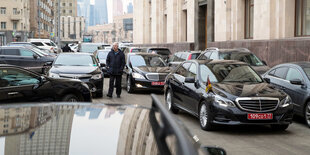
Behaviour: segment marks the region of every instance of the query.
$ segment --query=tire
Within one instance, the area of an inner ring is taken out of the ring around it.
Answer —
[[[103,91],[99,91],[101,92],[96,92],[96,97],[98,98],[102,98],[103,96]]]
[[[72,94],[67,94],[69,95],[65,95],[62,99],[63,102],[79,102],[80,101],[78,97],[76,95]]]
[[[177,114],[179,112],[179,108],[178,110],[174,105],[173,100],[173,95],[171,90],[168,90],[168,92],[165,99],[167,108],[168,108],[168,110],[175,114]]]
[[[289,124],[283,124],[285,125],[280,124],[282,125],[278,124],[273,124],[275,125],[271,125],[271,128],[276,131],[282,131],[286,130],[289,126]]]
[[[304,110],[304,115],[305,121],[308,127],[310,128],[310,102],[307,102],[305,107]]]
[[[212,131],[214,128],[214,124],[212,122],[212,118],[210,114],[210,109],[208,107],[207,103],[204,101],[203,101],[200,106],[199,109],[199,120],[201,128],[206,131]]]
[[[127,82],[126,89],[128,93],[133,93],[134,91],[132,87],[131,79],[129,78],[127,78]]]

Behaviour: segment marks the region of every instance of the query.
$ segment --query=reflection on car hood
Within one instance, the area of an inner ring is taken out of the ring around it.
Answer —
[[[100,73],[100,69],[96,66],[53,66],[50,71],[50,72],[58,74],[89,74],[95,72],[96,72]]]
[[[0,154],[12,155],[27,154],[43,154],[47,152],[47,154],[68,154],[80,155],[91,154],[89,155],[99,154],[158,154],[152,131],[148,119],[149,109],[135,107],[133,106],[116,106],[81,104],[39,104],[32,105],[25,104],[21,105],[4,105],[0,106],[0,111],[4,113],[0,117],[0,125],[4,127],[0,133]]]
[[[270,67],[263,65],[265,66],[251,66],[255,71],[261,75],[263,74],[270,69]]]
[[[274,97],[282,99],[283,98],[287,95],[281,91],[278,90],[272,86],[267,83],[261,83],[253,84],[247,83],[230,83],[226,82],[228,83],[220,83],[212,84],[214,87],[218,89],[219,90],[214,90],[218,93],[225,94],[226,96],[230,96],[233,95],[235,99],[235,97]]]
[[[170,71],[171,71],[169,67],[150,67],[142,66],[144,67],[140,66],[142,67],[134,67],[134,70],[138,72],[147,73],[170,73]]]

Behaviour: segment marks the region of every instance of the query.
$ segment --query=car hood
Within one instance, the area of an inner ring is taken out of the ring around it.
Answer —
[[[216,89],[214,89],[215,93],[216,93],[224,97],[226,97],[232,100],[234,100],[238,97],[273,97],[277,98],[282,99],[286,97],[286,94],[282,91],[279,90],[267,83],[259,83],[255,84],[247,83],[216,83],[211,85]]]
[[[106,64],[106,59],[99,59],[99,62],[105,64]]]
[[[99,67],[95,66],[56,66],[54,64],[50,70],[50,72],[58,74],[93,74],[100,73],[100,71]]]
[[[143,66],[145,67],[134,67],[133,69],[138,72],[141,73],[167,73],[167,74],[171,72],[169,71],[171,71],[169,67],[149,67]]]
[[[263,74],[271,68],[267,66],[251,66],[255,71],[261,75]]]
[[[42,154],[48,149],[48,154],[75,154],[79,155],[92,154],[129,154],[130,151],[134,154],[150,154],[157,151],[156,143],[150,129],[149,118],[148,119],[149,109],[131,106],[123,106],[117,105],[111,106],[99,104],[98,105],[84,104],[50,104],[33,104],[1,105],[0,110],[6,110],[6,116],[2,115],[0,117],[1,120],[7,119],[7,122],[1,121],[0,123],[1,127],[8,123],[8,128],[3,130],[0,134],[0,152],[7,155],[20,154],[27,152]],[[145,148],[153,148],[151,149],[143,149]]]

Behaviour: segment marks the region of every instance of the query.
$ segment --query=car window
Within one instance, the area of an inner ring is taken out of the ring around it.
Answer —
[[[306,74],[308,78],[309,80],[310,78],[310,68],[306,67],[303,68],[303,69]]]
[[[186,77],[188,74],[188,68],[190,67],[191,63],[183,63],[177,70],[175,73],[180,75],[184,77]]]
[[[44,46],[43,43],[39,42],[30,42],[33,44],[37,46]]]
[[[36,76],[24,71],[16,69],[8,68],[1,68],[0,71],[0,87],[6,87],[19,86],[26,85],[37,84],[40,82],[37,78]]]
[[[196,59],[197,59],[197,57],[201,54],[199,53],[192,53],[191,56],[191,60]]]
[[[19,56],[20,55],[19,50],[20,49],[2,49],[2,54],[5,55],[12,55]]]
[[[275,69],[271,71],[267,74],[273,76],[274,76],[274,74],[276,70],[277,69]]]
[[[47,42],[43,42],[48,46],[52,46],[51,43]]]
[[[180,58],[182,60],[180,61],[185,61],[187,58],[188,53],[187,55],[187,53],[183,53]]]
[[[27,49],[20,49],[20,55],[23,56],[33,56],[33,52]]]
[[[286,80],[290,81],[291,80],[298,80],[296,79],[303,81],[303,77],[302,76],[298,70],[293,68],[289,68],[286,76]]]
[[[220,53],[219,55],[219,59],[224,60],[236,60],[244,62],[250,64],[252,66],[262,66],[264,65],[262,61],[255,55],[251,53],[245,52],[240,52],[236,51],[238,52],[226,53]]]
[[[189,69],[189,71],[187,77],[196,77],[197,73],[197,65],[193,63],[192,64]]]
[[[275,71],[274,75],[273,76],[283,79],[285,79],[286,73],[288,69],[287,67],[279,67],[281,68],[277,68]]]
[[[212,52],[212,54],[211,54],[209,59],[216,59],[214,60],[218,59],[218,53],[216,52]]]
[[[218,82],[218,81],[215,76],[212,72],[205,64],[201,64],[200,67],[200,76],[203,82],[207,82],[208,76],[210,80],[210,82]]]

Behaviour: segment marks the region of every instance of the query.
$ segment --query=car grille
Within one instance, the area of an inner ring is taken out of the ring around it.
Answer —
[[[148,73],[150,74],[146,74],[147,79],[154,81],[165,81],[165,79],[167,75],[168,74],[162,74],[152,73]]]
[[[59,76],[62,78],[77,79],[82,79],[80,80],[84,79],[88,79],[91,78],[91,75],[82,75],[68,74],[60,74]]]
[[[276,110],[276,107],[277,109],[279,103],[279,99],[275,98],[238,98],[237,97],[236,102],[241,109],[244,110],[254,112],[266,112]]]

